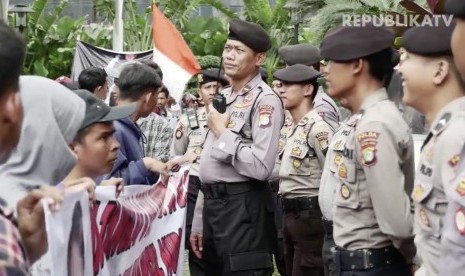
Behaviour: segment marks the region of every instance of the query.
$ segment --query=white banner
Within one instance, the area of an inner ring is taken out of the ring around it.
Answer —
[[[92,206],[84,206],[86,194],[82,193],[67,196],[60,211],[56,213],[46,211],[46,219],[50,253],[52,257],[52,275],[97,275],[101,276],[118,275],[158,275],[162,276],[183,275],[185,222],[187,200],[188,166],[183,166],[180,171],[164,181],[160,180],[154,186],[138,185],[133,185],[125,187],[123,192],[116,200],[114,187],[97,187],[96,194],[96,200]],[[70,231],[71,225],[75,225],[73,211],[78,200],[82,207],[82,225],[86,228],[84,232],[84,256],[85,274],[74,274],[74,268],[83,264],[74,257],[69,261],[63,261],[63,252],[79,252],[73,247],[67,250],[69,241],[74,241],[75,231]],[[87,218],[87,224],[83,223]]]

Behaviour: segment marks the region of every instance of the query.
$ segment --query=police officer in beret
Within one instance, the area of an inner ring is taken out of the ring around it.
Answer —
[[[176,127],[171,149],[171,156],[183,156],[186,162],[192,163],[189,175],[188,197],[186,223],[186,238],[189,240],[192,224],[193,216],[198,194],[201,187],[201,183],[199,177],[199,165],[201,150],[202,137],[207,121],[207,115],[205,105],[195,109],[192,108],[187,110],[181,117]],[[217,90],[222,90],[225,86],[229,85],[228,81],[224,78],[224,74],[220,73],[218,69],[203,70],[197,75],[199,90],[199,96],[204,104],[209,105]],[[194,276],[199,275],[204,275],[204,266],[202,261],[191,251],[190,244],[187,240],[186,245],[189,250],[189,265],[190,275]]]
[[[440,267],[440,275],[459,275],[463,274],[463,259],[465,256],[465,165],[465,148],[462,148],[455,170],[456,174],[447,185],[450,187],[445,187],[448,204],[447,210],[444,219],[444,224],[441,238]],[[454,15],[456,25],[452,35],[451,46],[456,66],[461,74],[463,81],[465,78],[465,55],[463,52],[463,46],[465,42],[465,2],[461,1],[448,0],[446,3],[446,12],[450,14]]]
[[[454,65],[450,44],[453,26],[442,25],[431,27],[417,27],[409,29],[403,36],[403,44],[406,51],[403,55],[399,68],[404,84],[404,94],[403,101],[425,115],[427,122],[431,127],[422,148],[419,165],[415,177],[415,183],[412,198],[415,204],[414,224],[415,232],[415,242],[422,264],[419,271],[420,275],[452,275],[450,274],[439,274],[440,247],[443,219],[447,206],[445,191],[453,183],[449,182],[454,176],[460,153],[465,140],[465,134],[462,129],[465,124],[465,88]],[[465,185],[462,190],[465,194]]]
[[[286,275],[324,275],[321,250],[323,243],[324,230],[321,219],[321,213],[318,203],[318,191],[328,143],[333,133],[331,126],[325,122],[313,107],[313,101],[318,89],[317,79],[321,74],[311,67],[300,64],[296,64],[274,72],[274,78],[282,81],[282,87],[278,90],[283,99],[285,109],[289,111],[293,119],[293,125],[287,135],[287,140],[284,146],[279,174],[280,181],[279,192],[282,196],[283,216],[284,251],[286,270]]]
[[[280,130],[283,124],[284,114],[281,100],[261,78],[258,67],[265,61],[266,53],[271,47],[271,38],[260,25],[241,20],[232,20],[229,25],[229,34],[222,55],[225,72],[231,79],[231,87],[223,90],[222,94],[226,100],[226,113],[220,113],[210,104],[207,110],[207,130],[203,144],[199,174],[202,185],[195,211],[191,237],[191,244],[198,257],[203,257],[206,275],[272,275],[273,269],[271,240],[273,227],[273,206],[270,189],[267,180],[271,175],[277,154]]]
[[[299,44],[295,45],[288,45],[280,47],[278,51],[279,56],[288,66],[296,64],[301,64],[314,67],[315,69],[319,71],[321,58],[319,49],[309,44]],[[334,131],[338,129],[339,122],[343,120],[339,108],[332,98],[327,95],[321,86],[313,102],[314,107],[325,121],[330,124]]]
[[[391,46],[394,40],[394,34],[387,29],[367,24],[359,27],[342,27],[328,34],[323,40],[320,48],[323,57],[330,60],[325,70],[329,96],[342,98],[347,106],[354,114],[344,138],[333,149],[338,154],[330,168],[333,175],[339,179],[336,185],[333,205],[333,223],[334,239],[337,246],[334,256],[336,275],[372,275],[381,276],[410,275],[415,253],[412,224],[413,218],[410,212],[410,200],[407,191],[413,187],[414,166],[413,143],[410,131],[397,108],[388,98],[385,87],[393,72]]]
[[[454,60],[457,67],[463,79],[465,79],[465,54],[464,50],[465,40],[465,1],[457,0],[447,0],[446,5],[446,12],[454,16],[456,26],[455,27],[452,37],[451,46],[454,56]]]

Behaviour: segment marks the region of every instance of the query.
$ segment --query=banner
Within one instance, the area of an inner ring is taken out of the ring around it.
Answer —
[[[127,186],[119,197],[115,199],[115,188],[98,186],[96,190],[96,201],[89,207],[82,207],[83,221],[88,218],[84,235],[84,242],[85,262],[85,274],[79,275],[97,275],[101,276],[118,275],[156,275],[160,276],[183,275],[184,256],[185,219],[187,202],[188,166],[183,166],[180,171],[165,179],[160,179],[154,186],[138,185]],[[75,194],[67,196],[61,209],[58,213],[46,212],[47,231],[49,243],[49,248],[52,258],[52,275],[78,275],[70,273],[70,267],[81,266],[81,261],[63,262],[63,255],[69,242],[62,242],[73,240],[75,233],[69,230],[73,220],[73,204],[80,195]],[[89,262],[87,256],[93,258]],[[85,235],[86,231],[92,235]]]
[[[77,41],[72,68],[71,80],[77,81],[80,73],[86,68],[93,66],[103,68],[105,68],[109,76],[114,78],[119,76],[119,72],[122,67],[121,65],[129,61],[153,60],[153,50],[151,50],[140,52],[118,52],[94,46],[90,44],[81,41]]]

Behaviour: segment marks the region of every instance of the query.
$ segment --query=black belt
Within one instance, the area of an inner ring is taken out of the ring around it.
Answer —
[[[267,182],[254,180],[250,180],[252,181],[224,183],[204,184],[201,185],[201,189],[206,199],[213,199],[222,198],[231,195],[235,195],[245,193],[254,190],[264,189],[268,185]]]
[[[332,235],[333,233],[333,221],[329,220],[328,219],[323,217],[322,220],[324,229],[326,234],[328,235]]]
[[[350,251],[341,249],[337,247],[334,256],[335,267],[342,271],[367,270],[380,267],[384,267],[392,265],[406,264],[404,257],[400,253],[397,249],[392,246],[379,249],[365,249]]]
[[[296,212],[306,210],[315,210],[319,209],[318,197],[316,196],[312,196],[314,197],[291,198],[283,198],[282,201],[283,211],[288,212]]]
[[[270,186],[271,190],[273,193],[277,193],[279,190],[279,184],[280,180],[278,179],[274,179],[276,180],[269,180],[268,182]]]

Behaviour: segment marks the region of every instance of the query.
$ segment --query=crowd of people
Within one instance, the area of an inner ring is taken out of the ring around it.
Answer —
[[[465,4],[462,0],[448,0],[446,10],[455,17],[454,24],[411,28],[403,34],[403,52],[393,49],[394,35],[389,29],[372,25],[340,27],[326,35],[319,48],[306,44],[281,46],[278,53],[286,67],[275,70],[270,78],[260,70],[272,45],[271,37],[260,25],[237,19],[230,21],[228,38],[224,46],[221,69],[204,68],[197,76],[198,96],[186,93],[178,105],[163,84],[163,72],[154,61],[133,62],[125,66],[110,86],[104,68],[85,68],[75,83],[64,77],[55,80],[34,76],[21,76],[25,53],[25,42],[13,29],[0,21],[0,256],[0,275],[29,275],[34,272],[33,265],[47,251],[48,245],[42,200],[47,200],[51,210],[57,211],[67,193],[85,190],[92,201],[96,185],[114,186],[117,195],[128,185],[152,185],[184,163],[190,163],[186,225],[186,240],[191,275],[272,275],[275,265],[280,275],[404,276],[464,275],[461,262],[465,256],[465,137],[461,129],[465,121]],[[427,133],[418,163],[415,167],[412,132]]]

